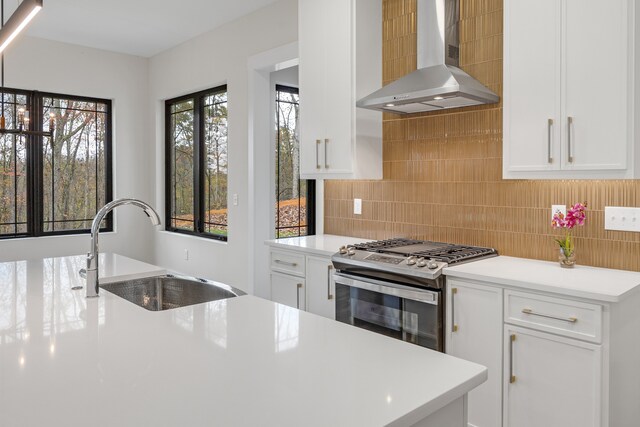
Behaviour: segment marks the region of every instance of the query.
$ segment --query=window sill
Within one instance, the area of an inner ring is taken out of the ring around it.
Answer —
[[[212,238],[206,237],[189,234],[183,233],[164,230],[161,230],[157,232],[162,235],[171,236],[175,236],[190,239],[194,239],[200,241],[205,241],[214,243],[215,244],[226,245],[230,242]]]
[[[33,236],[13,237],[9,236],[0,238],[0,243],[4,241],[39,241],[51,239],[70,238],[83,238],[89,241],[91,237],[89,233],[79,233],[75,234],[65,234],[53,235]],[[110,235],[118,235],[117,231],[101,231],[99,236]]]

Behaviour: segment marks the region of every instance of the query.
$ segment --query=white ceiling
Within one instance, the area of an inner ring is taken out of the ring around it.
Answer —
[[[44,0],[44,7],[32,22],[27,31],[28,35],[85,46],[141,56],[149,57],[192,38],[259,9],[278,0],[101,0]],[[5,0],[5,21],[17,5],[19,0]]]

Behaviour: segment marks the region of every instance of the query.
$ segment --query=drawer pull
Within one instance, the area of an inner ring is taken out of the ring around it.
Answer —
[[[516,340],[516,335],[511,333],[509,341],[509,382],[512,384],[516,382],[516,376],[514,375],[513,364],[513,344]]]
[[[300,290],[302,287],[303,286],[302,283],[298,283],[296,286],[296,291],[297,307],[295,308],[300,309]]]
[[[275,263],[289,266],[293,267],[297,267],[298,264],[296,263],[285,261],[277,259],[273,261],[275,262]]]
[[[458,329],[458,325],[455,322],[455,296],[457,293],[458,289],[456,288],[452,288],[451,291],[451,310],[452,328],[452,332],[457,332],[459,328]]]
[[[327,276],[328,274],[327,283],[327,298],[328,300],[332,300],[334,297],[331,293],[331,281],[332,275],[333,265],[329,265],[327,266],[328,270]]]
[[[572,323],[576,323],[578,319],[575,317],[569,317],[567,318],[550,315],[547,314],[537,313],[530,309],[526,308],[524,308],[523,310],[522,308],[522,313],[530,315],[536,316],[553,319],[567,322]]]
[[[322,142],[319,138],[317,141],[316,139],[316,169],[321,169],[321,165],[319,159],[319,149]]]
[[[327,155],[327,150],[328,152],[327,146],[329,142],[329,139],[324,139],[324,158],[325,168],[328,169],[329,169],[329,167]]]

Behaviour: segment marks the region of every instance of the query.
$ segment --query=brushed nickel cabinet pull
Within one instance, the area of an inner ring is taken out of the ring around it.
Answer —
[[[548,163],[553,163],[552,148],[552,128],[554,123],[554,119],[548,119]]]
[[[329,139],[324,139],[324,158],[325,168],[328,169],[329,169],[328,158],[328,153],[327,155],[328,150],[327,146],[329,142]]]
[[[516,376],[514,375],[513,368],[513,344],[516,340],[516,335],[511,333],[509,343],[509,382],[512,384],[516,382]]]
[[[295,267],[299,264],[293,262],[283,261],[284,260],[275,259],[274,262],[278,264],[286,265],[288,266]]]
[[[316,167],[317,169],[321,169],[321,165],[319,159],[319,149],[321,144],[321,140],[317,138],[316,143]]]
[[[300,309],[300,289],[301,289],[303,285],[300,282],[299,284],[298,282],[296,291],[297,293],[297,308]]]
[[[452,328],[452,332],[457,332],[459,328],[458,329],[458,325],[455,322],[455,296],[457,293],[458,289],[456,288],[452,288],[451,291],[451,314]]]
[[[327,298],[328,300],[332,300],[334,296],[331,293],[331,279],[332,275],[333,265],[328,265],[328,269],[327,288]]]
[[[568,116],[567,120],[568,124],[567,128],[568,146],[568,163],[572,163],[574,159],[573,154],[572,130],[573,121],[573,117],[569,116]]]
[[[522,308],[522,313],[530,315],[535,316],[553,319],[571,323],[576,323],[578,319],[575,317],[569,317],[567,318],[551,315],[539,313],[534,312],[532,309],[524,308],[523,310]]]

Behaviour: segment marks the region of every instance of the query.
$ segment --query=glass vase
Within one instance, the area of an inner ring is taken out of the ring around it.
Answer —
[[[561,267],[564,268],[572,268],[575,266],[576,262],[575,250],[573,251],[567,256],[562,248],[560,248],[559,257],[559,262]]]

